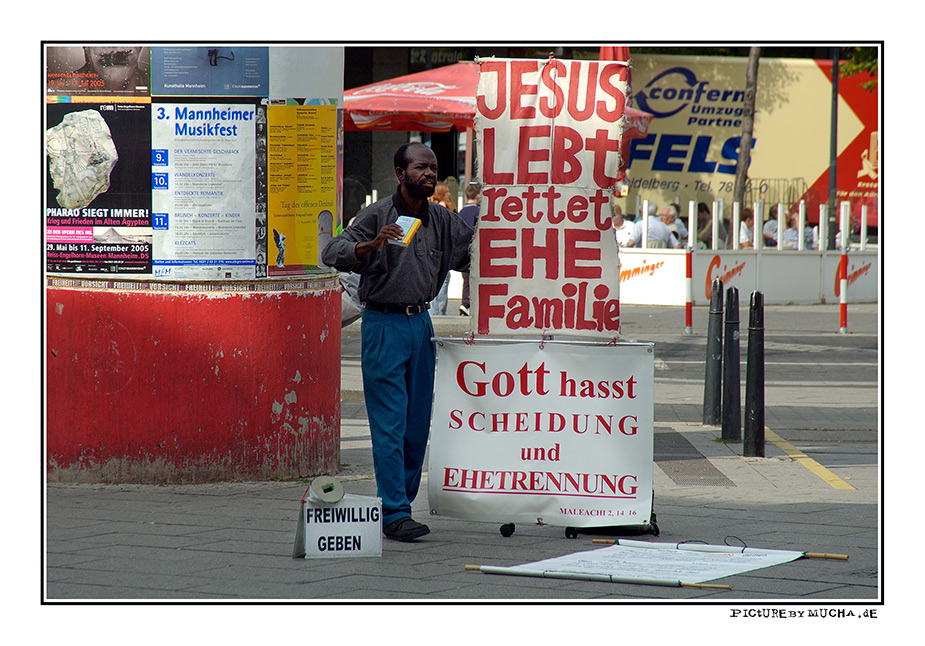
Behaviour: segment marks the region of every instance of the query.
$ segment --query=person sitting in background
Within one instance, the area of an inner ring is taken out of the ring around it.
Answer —
[[[676,203],[671,203],[665,208],[669,208],[673,211],[674,217],[673,223],[674,227],[670,227],[675,234],[680,246],[684,246],[689,237],[688,227],[685,221],[681,216],[680,206]]]
[[[702,244],[702,248],[713,248],[713,233],[712,229],[713,219],[708,206],[703,202],[698,203],[697,220],[699,229],[696,238],[698,242]],[[721,218],[717,228],[717,234],[719,241],[718,248],[725,248],[727,245],[727,230]]]
[[[754,214],[751,208],[745,208],[742,212],[742,219],[739,230],[739,247],[743,249],[750,248],[754,248]]]
[[[762,231],[763,239],[763,245],[766,247],[777,247],[778,239],[778,208],[776,204],[770,207],[768,219],[763,225]]]
[[[781,249],[799,249],[799,213],[795,212],[788,215],[788,227],[781,233]],[[811,227],[804,227],[803,235],[804,237],[804,249],[808,249],[812,248],[813,242],[813,233]]]
[[[617,244],[621,247],[629,247],[633,246],[632,234],[633,232],[633,224],[625,219],[622,212],[622,208],[611,200],[612,210],[612,227],[614,231]]]
[[[677,248],[678,242],[668,225],[674,221],[675,213],[674,208],[666,207],[659,213],[659,217],[655,217],[657,210],[656,204],[650,202],[648,210],[649,218],[641,218],[634,223],[632,236],[633,246],[638,247],[642,246],[643,221],[648,220],[647,233],[647,248]]]

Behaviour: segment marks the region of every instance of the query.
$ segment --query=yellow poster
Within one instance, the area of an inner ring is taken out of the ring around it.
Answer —
[[[319,235],[332,231],[337,209],[337,107],[333,105],[270,105],[267,112],[268,134],[267,148],[268,168],[268,272],[270,276],[299,275],[318,265]]]

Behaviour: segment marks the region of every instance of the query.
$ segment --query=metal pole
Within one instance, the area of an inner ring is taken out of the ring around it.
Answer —
[[[685,289],[686,293],[685,314],[685,333],[691,335],[693,330],[692,323],[693,288],[692,279],[692,246],[686,247],[686,264]],[[694,231],[693,225],[689,231]]]
[[[836,249],[835,240],[837,189],[837,162],[838,152],[837,137],[838,105],[839,93],[838,88],[839,66],[839,49],[836,47],[831,49],[832,61],[831,84],[832,85],[830,131],[829,193],[828,198],[828,238],[820,241],[820,248],[832,250]]]
[[[703,412],[703,425],[718,426],[721,418],[721,384],[722,374],[723,318],[723,282],[719,279],[715,279],[712,284],[708,326]]]
[[[743,455],[747,457],[765,457],[765,407],[764,386],[765,382],[764,359],[764,336],[763,293],[755,290],[751,295],[746,375],[744,438]]]
[[[739,301],[737,288],[731,287],[727,289],[723,352],[722,417],[722,440],[736,442],[741,441],[740,347],[739,332]]]

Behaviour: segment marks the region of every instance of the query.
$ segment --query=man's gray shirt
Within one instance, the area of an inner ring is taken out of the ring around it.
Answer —
[[[324,248],[321,261],[339,271],[359,273],[361,277],[358,295],[361,303],[398,304],[413,304],[427,302],[435,298],[450,270],[467,271],[469,266],[469,250],[473,232],[460,217],[439,204],[425,201],[421,209],[427,208],[427,213],[414,214],[396,193],[361,210],[351,225],[347,227]],[[386,224],[394,223],[400,215],[410,215],[422,218],[422,225],[407,247],[389,244],[358,259],[354,250],[358,243],[372,241]]]

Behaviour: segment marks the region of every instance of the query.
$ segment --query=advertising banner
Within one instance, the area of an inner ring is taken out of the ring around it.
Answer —
[[[53,272],[124,273],[142,274],[151,272],[152,260],[151,194],[147,171],[150,155],[150,103],[125,100],[104,102],[92,101],[71,102],[70,97],[49,97],[46,106],[45,152],[47,165],[45,205],[46,235],[46,269]]]
[[[490,59],[481,62],[476,102],[476,127],[482,186],[480,222],[472,256],[473,316],[479,334],[556,334],[614,338],[619,328],[619,292],[617,248],[611,231],[609,200],[617,180],[627,87],[625,62]]]
[[[747,58],[723,57],[633,55],[633,98],[635,107],[654,115],[646,136],[631,141],[628,168],[629,195],[623,212],[635,213],[635,201],[648,199],[661,206],[676,200],[685,205],[691,200],[711,204],[714,199],[732,200],[743,122]],[[808,221],[818,221],[818,204],[827,202],[832,101],[831,60],[761,58],[759,62],[755,116],[749,174],[751,182],[745,201],[794,204],[806,199]],[[855,217],[865,203],[871,212],[871,225],[876,223],[879,186],[879,124],[878,93],[861,87],[871,78],[864,73],[838,80],[838,200],[851,200]]]
[[[205,47],[169,46],[152,48],[151,85],[153,95],[212,96],[267,96],[269,91],[269,47],[225,46]]]
[[[698,304],[709,303],[711,298],[713,281],[718,279],[723,282],[724,290],[734,286],[743,296],[758,288],[759,265],[762,259],[756,252],[745,252],[727,251],[725,252],[710,252],[694,254],[692,265],[693,302]],[[808,284],[817,284],[815,275],[804,275],[803,281]],[[748,302],[745,298],[739,302]],[[768,293],[768,299],[773,297]],[[765,285],[765,292],[769,291]],[[680,277],[681,273],[675,274]]]
[[[880,266],[876,252],[849,252],[847,258],[846,277],[847,287],[845,299],[849,303],[879,302],[881,285]],[[833,303],[841,301],[841,280],[839,268],[842,255],[833,253],[826,255],[824,259],[822,280],[823,296],[824,302]]]
[[[268,193],[267,198],[268,220],[268,272],[270,276],[299,275],[318,265],[319,239],[333,234],[338,193],[338,111],[336,105],[276,105],[271,103],[267,110],[268,136]]]
[[[155,251],[154,272],[156,277],[180,279],[251,279],[255,277],[255,182],[255,105],[251,103],[170,102],[159,100],[154,103],[151,117],[152,149],[150,156],[150,173],[153,198],[153,222]]]
[[[620,291],[622,303],[642,303],[660,305],[684,305],[686,297],[684,280],[686,259],[684,252],[671,250],[633,249],[622,249],[620,255]]]
[[[526,522],[581,527],[648,524],[652,507],[654,354],[651,344],[499,343],[488,341],[470,344],[444,339],[439,345],[428,469],[428,497],[433,513],[468,519],[502,522]]]

